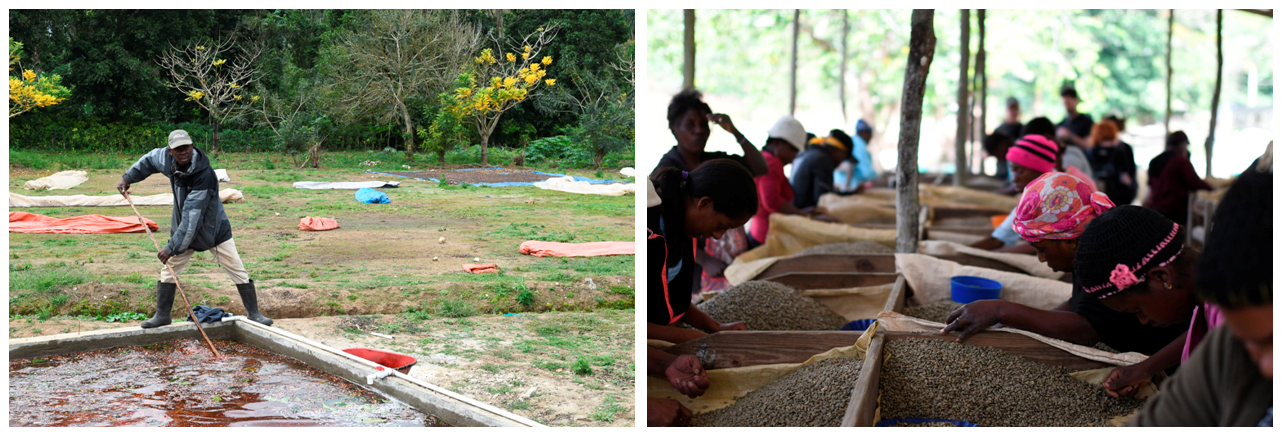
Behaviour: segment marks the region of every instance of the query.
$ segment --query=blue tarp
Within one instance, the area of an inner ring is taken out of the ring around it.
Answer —
[[[356,191],[355,197],[359,202],[377,204],[386,204],[391,202],[386,194],[370,188],[363,188]]]
[[[469,183],[469,185],[474,186],[505,187],[514,186],[532,186],[534,182],[496,182],[492,183]],[[573,176],[573,180],[587,182],[593,184],[620,183],[627,183],[626,181],[599,179],[594,179],[586,177]],[[438,182],[441,180],[436,178],[418,177],[399,174],[380,172],[367,171],[368,173],[384,175],[403,178],[419,178]],[[499,175],[509,175],[515,173],[499,171],[503,168],[497,167],[487,168],[461,169],[454,171],[498,171],[492,173]],[[563,177],[567,174],[556,174],[537,171],[525,171],[525,173],[545,175],[553,177]],[[402,173],[415,173],[424,171],[405,171]]]

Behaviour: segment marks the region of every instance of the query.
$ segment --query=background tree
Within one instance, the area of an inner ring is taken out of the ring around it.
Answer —
[[[412,104],[444,92],[478,45],[480,34],[454,11],[440,10],[372,10],[354,18],[351,28],[338,34],[330,48],[332,58],[329,73],[337,92],[341,95],[335,108],[347,119],[372,115],[385,119],[399,116],[404,127],[403,132],[407,160],[411,159],[416,149],[414,139],[415,124],[412,118]]]
[[[553,87],[557,81],[553,78],[546,78],[546,67],[553,63],[553,57],[541,55],[542,49],[551,42],[558,32],[560,24],[555,22],[540,28],[520,40],[501,39],[499,33],[493,33],[493,44],[500,50],[493,52],[492,48],[484,48],[475,60],[466,85],[455,89],[455,100],[449,109],[454,115],[473,120],[480,137],[481,163],[487,164],[487,147],[489,139],[503,114],[524,101],[539,95],[545,87]]]
[[[60,85],[61,77],[57,75],[42,75],[30,69],[23,69],[19,64],[20,77],[9,76],[9,119],[34,109],[51,106],[63,102],[70,93],[70,90]],[[23,44],[15,41],[9,37],[9,71],[13,73],[15,63],[20,63]]]
[[[552,113],[564,112],[574,114],[579,119],[576,127],[570,128],[577,143],[587,146],[595,168],[600,170],[608,153],[626,149],[632,142],[635,131],[635,96],[633,66],[634,47],[632,43],[619,45],[617,61],[604,70],[597,72],[573,72],[564,84],[553,89],[548,96],[537,102],[538,107]]]
[[[239,114],[246,105],[242,103],[243,93],[257,80],[255,63],[262,51],[257,45],[238,46],[232,37],[219,41],[211,40],[190,44],[182,48],[172,48],[158,60],[159,66],[168,72],[167,86],[188,96],[185,100],[195,102],[209,114],[213,127],[213,134],[211,142],[211,153],[219,153],[218,134],[220,125],[226,120]]]
[[[438,100],[436,105],[425,109],[425,115],[430,121],[428,128],[418,128],[417,132],[421,139],[421,149],[436,154],[440,165],[446,165],[446,153],[462,144],[467,142],[470,133],[468,125],[464,123],[462,118],[450,112],[449,107],[455,103],[455,94],[451,92],[445,92],[438,95]],[[469,86],[470,74],[459,74],[455,83],[455,88]]]

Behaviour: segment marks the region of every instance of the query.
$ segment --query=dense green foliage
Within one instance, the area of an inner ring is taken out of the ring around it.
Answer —
[[[260,76],[246,99],[246,109],[224,122],[217,133],[221,151],[273,151],[300,154],[320,140],[326,149],[376,150],[406,147],[402,119],[376,115],[357,115],[344,103],[347,89],[334,85],[332,71],[346,67],[335,48],[345,34],[358,30],[378,14],[355,10],[13,10],[9,21],[10,35],[24,46],[23,68],[60,75],[73,94],[65,102],[12,119],[9,139],[13,148],[40,150],[116,151],[151,149],[163,143],[166,132],[175,128],[186,128],[197,141],[208,141],[212,133],[209,116],[183,94],[164,85],[165,71],[157,65],[162,53],[200,41],[233,38],[242,46],[254,45],[264,51],[256,63]],[[633,71],[624,73],[612,67],[621,46],[633,46],[633,10],[516,10],[503,12],[471,10],[462,12],[486,42],[501,24],[506,35],[522,35],[554,19],[565,25],[547,52],[558,60],[548,74],[556,79],[573,72],[592,75],[620,88],[632,87]],[[524,103],[503,116],[490,145],[502,148],[521,148],[525,140],[565,134],[567,130],[595,121],[571,110],[543,109]],[[461,133],[460,125],[440,114],[443,103],[434,93],[408,100],[408,109],[418,133],[417,147],[449,160],[448,151],[477,145],[477,133]],[[610,145],[609,153],[632,149],[632,123],[626,146]],[[633,111],[632,95],[630,101],[611,108]]]

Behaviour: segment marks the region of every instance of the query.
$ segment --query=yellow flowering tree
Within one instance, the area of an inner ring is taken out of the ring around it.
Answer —
[[[546,88],[556,86],[556,79],[547,75],[547,68],[555,61],[550,56],[540,56],[542,49],[553,41],[561,25],[554,23],[538,29],[519,41],[501,41],[499,36],[493,39],[500,52],[487,47],[473,60],[472,70],[467,73],[468,79],[455,89],[452,101],[446,110],[460,118],[473,120],[480,137],[481,147],[481,164],[487,164],[487,147],[490,137],[503,113],[523,102],[540,96]]]
[[[213,131],[210,152],[218,152],[218,128],[225,120],[239,115],[250,101],[246,88],[257,80],[257,67],[255,63],[263,50],[257,43],[246,46],[236,46],[234,39],[191,44],[181,48],[172,47],[158,59],[159,66],[168,73],[166,85],[186,95],[185,101],[194,102],[210,114]]]
[[[22,72],[19,77],[9,76],[9,119],[34,109],[52,106],[65,100],[71,91],[60,84],[62,78],[58,75],[43,75],[29,69],[23,70],[19,67]],[[14,71],[14,66],[21,58],[22,44],[9,37],[9,68],[10,72]]]

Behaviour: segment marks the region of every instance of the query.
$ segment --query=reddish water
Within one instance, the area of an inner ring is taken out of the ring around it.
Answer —
[[[100,350],[36,359],[10,361],[9,376],[9,426],[355,426],[444,426],[440,421],[399,402],[388,400],[335,376],[325,374],[294,359],[235,342],[213,341],[225,358],[217,362],[203,342],[191,339],[147,346]]]

